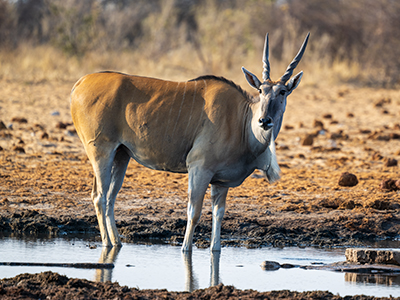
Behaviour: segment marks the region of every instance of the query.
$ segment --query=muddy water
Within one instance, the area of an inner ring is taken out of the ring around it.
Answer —
[[[11,277],[21,273],[35,273],[49,270],[72,277],[101,281],[111,280],[130,287],[138,287],[142,289],[161,289],[165,288],[171,291],[189,291],[200,288],[204,288],[220,283],[242,289],[254,289],[260,291],[280,290],[284,289],[300,291],[321,290],[328,290],[340,296],[362,294],[376,296],[400,296],[400,277],[361,275],[350,273],[346,274],[328,271],[314,271],[297,268],[287,269],[280,269],[276,271],[263,271],[259,266],[265,260],[276,261],[281,264],[288,263],[296,265],[309,265],[315,263],[330,263],[345,260],[343,248],[330,250],[310,248],[266,248],[256,249],[236,248],[224,247],[220,255],[210,255],[208,249],[194,249],[192,256],[182,255],[179,247],[160,244],[143,245],[133,244],[125,244],[119,251],[115,249],[108,252],[103,250],[98,243],[89,240],[75,239],[70,240],[60,239],[27,239],[1,238],[0,243],[0,262],[80,263],[114,262],[115,268],[111,270],[102,270],[49,267],[26,267],[0,266],[0,278]]]

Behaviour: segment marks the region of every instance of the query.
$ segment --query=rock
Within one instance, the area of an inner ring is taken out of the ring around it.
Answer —
[[[356,205],[354,201],[350,199],[351,200],[346,200],[340,204],[339,209],[350,209],[348,210],[354,209]]]
[[[361,129],[358,131],[362,134],[371,134],[372,131],[368,129]]]
[[[286,130],[290,130],[294,129],[294,127],[290,125],[285,125],[284,128]]]
[[[7,129],[6,125],[1,121],[0,122],[0,130],[4,130]]]
[[[286,145],[280,145],[282,146],[277,146],[276,149],[281,151],[282,150],[289,150],[289,147]]]
[[[323,118],[328,119],[332,119],[332,114],[326,113],[328,114],[324,114],[323,117]]]
[[[384,201],[376,199],[364,203],[364,207],[368,207],[379,210],[383,210],[392,209],[394,206],[389,201],[383,200]]]
[[[400,265],[400,250],[390,250],[368,249],[358,249],[350,248],[345,251],[346,260],[349,262],[365,264],[389,264]]]
[[[262,265],[260,265],[263,270],[267,271],[271,271],[278,270],[281,266],[278,262],[270,261],[265,261],[260,264]]]
[[[397,160],[393,158],[388,158],[385,163],[386,168],[387,167],[391,167],[399,165],[398,164]]]
[[[14,146],[12,149],[13,151],[21,153],[25,153],[25,151],[23,147],[19,146]]]
[[[375,152],[372,156],[372,160],[376,161],[374,160],[379,160],[383,159],[383,157],[379,152]]]
[[[44,129],[44,128],[41,124],[37,123],[35,123],[34,126],[35,129],[38,129],[43,131]]]
[[[317,128],[317,127],[324,128],[324,125],[322,121],[318,120],[314,120],[314,127]]]
[[[65,129],[71,124],[60,122],[59,121],[56,125],[56,128],[61,129]]]
[[[381,181],[380,185],[380,189],[390,191],[395,191],[399,189],[397,185],[397,181],[396,181],[392,179],[385,179]]]
[[[335,140],[339,139],[343,140],[347,140],[348,139],[348,135],[343,133],[343,130],[339,130],[339,131],[335,133],[331,133],[329,137],[330,139]]]
[[[400,179],[395,182],[395,185],[399,191],[400,189]]]
[[[389,137],[391,138],[389,139],[400,139],[400,134],[396,133],[390,133]]]
[[[352,113],[348,113],[347,116],[349,118],[353,118],[354,116],[354,114]]]
[[[390,141],[391,138],[390,135],[387,134],[384,134],[376,136],[376,140],[381,141]]]
[[[338,184],[341,186],[345,186],[350,187],[354,186],[358,184],[358,180],[356,176],[356,175],[347,172],[343,172],[345,173],[342,173],[339,179]]]
[[[303,139],[302,144],[304,146],[310,146],[312,145],[314,140],[313,135],[308,135]]]
[[[15,117],[10,121],[14,122],[19,123],[28,123],[27,119],[22,117]]]

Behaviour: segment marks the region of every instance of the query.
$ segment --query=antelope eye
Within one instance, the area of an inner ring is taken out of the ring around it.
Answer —
[[[262,90],[260,89],[258,90],[261,95],[262,91]]]
[[[281,90],[280,93],[280,95],[285,95],[286,91],[285,90]]]

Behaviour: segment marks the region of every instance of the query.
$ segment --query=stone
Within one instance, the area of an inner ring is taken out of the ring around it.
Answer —
[[[314,138],[313,140],[313,135],[308,135],[303,139],[302,144],[304,146],[311,146],[313,144]]]
[[[386,168],[387,167],[391,167],[396,166],[398,165],[398,161],[396,159],[392,158],[388,158],[385,163]]]
[[[278,270],[281,266],[278,262],[272,261],[265,261],[260,264],[261,268],[266,271],[271,271]]]
[[[332,119],[332,114],[328,113],[327,113],[323,115],[323,118],[328,119]]]
[[[5,126],[4,122],[0,121],[0,130],[4,130],[7,129],[6,124]]]
[[[55,127],[59,129],[66,129],[68,125],[71,125],[67,123],[64,123],[60,121],[60,122],[57,123]]]
[[[345,252],[346,259],[348,262],[364,264],[368,263],[369,264],[385,264],[400,265],[400,250],[391,250],[369,249],[362,249],[348,248]]]
[[[398,187],[396,188],[400,190],[400,179],[396,181],[395,184],[395,186]]]
[[[315,121],[314,119],[314,124],[312,125],[316,128],[324,128],[324,125],[322,121],[316,119]]]
[[[28,123],[27,119],[23,117],[15,117],[10,121],[14,122],[19,123]]]
[[[397,185],[396,184],[397,182],[395,180],[391,179],[383,179],[380,184],[380,189],[390,191],[395,191],[399,189]]]
[[[21,153],[25,153],[25,151],[23,147],[18,146],[14,146],[12,149],[13,151]]]
[[[356,176],[357,175],[352,174],[348,172],[343,172],[345,173],[342,173],[339,179],[338,184],[341,186],[351,187],[354,186],[358,184],[358,180]]]

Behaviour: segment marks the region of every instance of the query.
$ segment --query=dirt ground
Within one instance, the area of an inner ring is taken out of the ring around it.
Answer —
[[[337,246],[358,245],[384,239],[396,239],[400,231],[400,184],[399,167],[396,161],[400,159],[400,91],[394,90],[333,86],[300,86],[289,98],[283,126],[277,141],[277,153],[282,172],[282,180],[270,186],[257,170],[240,187],[229,190],[226,213],[222,225],[223,245],[252,247],[269,246]],[[69,92],[74,82],[43,81],[39,82],[23,82],[0,80],[0,120],[4,125],[0,124],[0,228],[2,232],[14,235],[46,234],[52,236],[77,232],[90,232],[98,235],[98,227],[90,197],[93,175],[91,167],[73,127],[69,111]],[[175,244],[181,244],[186,223],[186,204],[187,176],[150,170],[131,160],[123,186],[117,199],[115,211],[117,223],[125,243],[151,238],[160,238]],[[195,242],[198,247],[208,247],[211,230],[211,207],[208,193],[205,200],[201,222],[196,230]],[[339,185],[339,178],[346,171],[357,176],[358,184],[352,187]],[[165,291],[152,291],[161,297],[186,298],[186,294],[173,295]],[[316,299],[336,299],[336,296],[315,296]],[[234,288],[221,286],[208,289],[232,290]],[[8,293],[3,280],[0,293]],[[81,285],[98,285],[102,284],[85,282]],[[111,285],[110,289],[125,289]],[[75,279],[61,279],[69,283]]]

